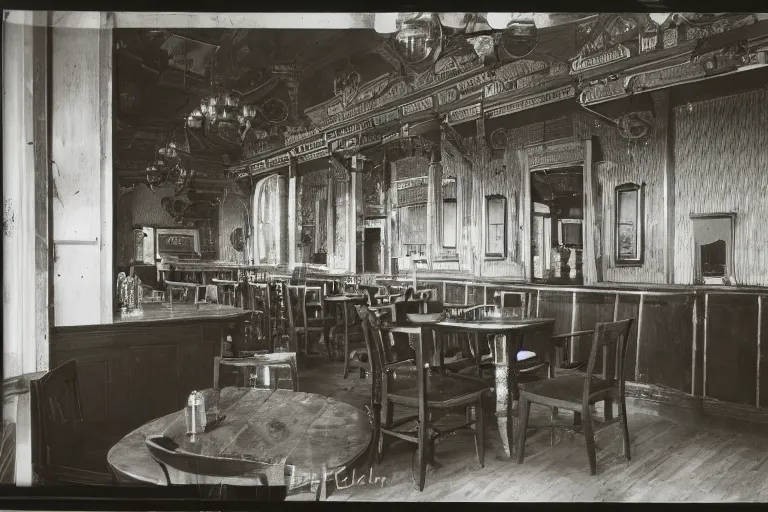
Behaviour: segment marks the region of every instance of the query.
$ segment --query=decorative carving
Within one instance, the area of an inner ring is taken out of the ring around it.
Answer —
[[[311,108],[306,110],[305,113],[315,125],[326,127],[347,121],[373,111],[403,98],[412,92],[413,88],[402,78],[397,79],[390,79],[380,94],[372,99],[357,102],[353,102],[349,108],[340,110],[339,112],[331,114],[328,110],[330,105],[340,100],[333,100]],[[367,84],[362,87],[367,90]]]
[[[507,136],[505,128],[498,128],[491,133],[490,140],[490,144],[492,148],[498,150],[502,150],[506,148],[507,144]]]
[[[484,98],[492,97],[503,93],[535,87],[543,83],[567,75],[568,66],[564,63],[548,57],[543,60],[519,60],[502,66],[495,70],[495,79],[484,86]]]
[[[529,149],[528,162],[529,169],[534,169],[540,167],[548,167],[556,165],[582,161],[584,158],[584,150],[583,145],[579,142],[571,142],[563,144],[537,146]]]
[[[627,86],[627,81],[622,79],[609,79],[592,82],[583,89],[580,95],[579,101],[583,104],[587,105],[602,102],[611,99],[613,99],[628,95]]]
[[[311,141],[305,142],[301,144],[290,149],[289,154],[291,156],[297,156],[317,151],[327,146],[327,144],[324,137],[320,137]]]
[[[478,103],[476,104],[467,106],[448,112],[447,117],[447,122],[450,124],[457,124],[477,119],[481,116],[482,110],[482,105]]]
[[[755,23],[757,19],[754,14],[747,14],[675,13],[660,27],[663,34],[663,48],[669,48],[679,44],[709,37]]]
[[[431,110],[434,106],[434,101],[432,96],[428,96],[419,100],[403,105],[401,108],[401,116],[406,117],[426,111]]]
[[[653,120],[653,114],[649,111],[642,111],[625,114],[618,119],[617,124],[618,130],[622,137],[629,139],[639,139],[644,137],[649,134]]]
[[[532,108],[548,104],[557,102],[574,97],[576,90],[574,86],[567,86],[551,91],[544,92],[524,98],[514,100],[491,109],[487,110],[485,114],[486,118],[493,118],[511,114]]]
[[[371,119],[367,119],[360,122],[350,125],[332,130],[325,133],[325,138],[326,142],[331,142],[338,139],[357,133],[367,130],[373,127],[373,123]]]
[[[466,53],[466,54],[447,56],[437,61],[433,69],[416,77],[413,85],[418,89],[440,84],[453,79],[457,77],[477,71],[483,67],[483,61],[474,53]]]
[[[616,62],[627,59],[640,53],[655,50],[658,44],[658,25],[645,13],[601,13],[595,21],[591,20],[576,31],[586,40],[576,58],[571,59],[571,74],[577,74],[592,70]]]
[[[624,81],[627,91],[634,93],[641,92],[645,90],[650,90],[703,77],[705,74],[703,67],[697,64],[687,62],[682,64],[665,68],[632,75]]]

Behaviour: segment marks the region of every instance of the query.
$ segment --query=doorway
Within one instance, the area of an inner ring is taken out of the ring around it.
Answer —
[[[531,171],[531,246],[532,276],[533,281],[569,284],[583,284],[582,266],[584,243],[584,199],[583,166],[568,167]]]
[[[381,273],[381,256],[382,252],[381,235],[381,228],[365,228],[364,232],[363,255],[363,268],[366,273],[373,273],[377,274]]]

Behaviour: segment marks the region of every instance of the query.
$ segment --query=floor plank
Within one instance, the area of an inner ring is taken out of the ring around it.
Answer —
[[[472,432],[457,432],[437,441],[435,457],[441,467],[428,469],[425,491],[419,492],[411,476],[411,463],[415,446],[398,441],[391,445],[379,469],[379,481],[373,484],[369,477],[345,489],[331,491],[330,501],[552,501],[565,502],[602,501],[655,502],[678,501],[709,502],[768,501],[768,427],[739,424],[717,419],[692,418],[684,412],[649,406],[647,402],[628,400],[632,461],[623,457],[619,422],[595,423],[598,475],[591,477],[583,435],[567,431],[558,435],[556,443],[550,447],[550,432],[546,429],[530,432],[527,440],[525,462],[521,465],[505,457],[490,406],[486,423],[486,456],[484,469],[478,464]],[[370,381],[351,373],[347,379],[341,379],[341,363],[326,363],[303,370],[299,390],[323,394],[363,409],[369,404]],[[547,424],[549,415],[546,408],[533,406],[530,424]],[[356,478],[370,473],[365,459],[356,470]],[[397,417],[411,412],[396,408]],[[568,419],[568,412],[561,412],[561,419]]]

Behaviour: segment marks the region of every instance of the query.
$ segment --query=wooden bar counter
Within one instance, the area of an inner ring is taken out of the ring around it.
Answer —
[[[51,368],[73,359],[77,361],[84,420],[89,427],[117,435],[123,435],[152,419],[180,410],[184,405],[190,391],[211,388],[214,357],[221,354],[221,343],[231,334],[236,345],[242,338],[244,323],[249,311],[229,306],[174,304],[173,309],[154,304],[145,306],[140,316],[117,318],[113,324],[59,327],[51,329]]]

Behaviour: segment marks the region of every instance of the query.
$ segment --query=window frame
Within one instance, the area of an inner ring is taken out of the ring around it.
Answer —
[[[458,206],[458,202],[456,198],[448,198],[442,200],[443,205],[441,235],[441,244],[443,249],[456,250],[458,249],[459,219]],[[446,225],[445,204],[454,204],[454,245],[446,245],[446,234],[447,232]]]
[[[614,222],[613,231],[614,239],[613,244],[614,262],[616,266],[631,267],[638,267],[644,264],[645,215],[644,208],[645,184],[625,183],[615,187],[614,192]],[[636,233],[635,240],[636,256],[632,258],[620,255],[620,199],[621,195],[629,192],[635,192],[637,197],[635,211]]]
[[[486,259],[499,260],[507,259],[508,251],[508,226],[509,222],[508,215],[508,202],[506,196],[497,194],[485,196],[484,221],[484,255]],[[489,252],[490,234],[490,219],[489,210],[491,201],[501,200],[503,205],[503,232],[502,253]]]
[[[724,279],[728,280],[731,276],[735,276],[734,259],[735,247],[736,213],[730,212],[716,213],[690,214],[692,225],[695,221],[718,220],[729,220],[730,231],[729,232],[729,239],[725,240],[726,244],[726,255],[725,274]],[[694,282],[704,284],[716,284],[717,278],[712,279],[713,282],[708,283],[704,278],[700,258],[701,245],[700,240],[696,240],[696,231],[695,226],[692,226],[693,230],[694,264]]]

